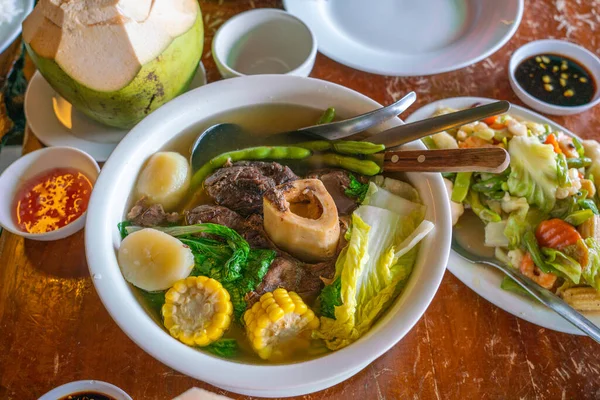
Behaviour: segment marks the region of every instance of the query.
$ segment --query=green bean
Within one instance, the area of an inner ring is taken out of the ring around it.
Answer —
[[[563,155],[562,153],[557,155],[557,180],[560,187],[564,187],[567,183],[568,179],[568,168],[569,170],[568,162],[564,154]]]
[[[576,168],[587,167],[591,165],[592,164],[592,160],[590,158],[586,157],[581,157],[579,158],[570,158],[566,160],[569,168]]]
[[[318,125],[329,123],[333,122],[333,121],[335,117],[335,108],[331,107],[328,107],[324,112],[318,121]]]
[[[243,160],[286,159],[303,159],[308,157],[313,153],[308,149],[295,146],[263,146],[257,147],[249,148],[227,152],[215,157],[202,166],[194,175],[191,182],[192,190],[201,186],[205,178],[209,176],[213,171],[221,167],[228,161],[234,162]]]
[[[370,142],[362,141],[350,141],[338,140],[333,142],[333,148],[335,152],[343,154],[354,155],[363,155],[374,154],[385,150],[385,145],[381,144],[375,144]]]
[[[321,152],[334,149],[335,153],[351,155],[368,155],[377,153],[385,150],[385,146],[381,144],[377,144],[361,141],[353,141],[337,140],[333,141],[319,140],[314,141],[302,142],[294,145],[296,146],[306,148],[313,151]]]
[[[458,203],[464,201],[468,194],[471,181],[472,172],[459,172],[456,177],[451,197],[451,200]]]
[[[430,136],[427,136],[421,139],[422,141],[428,149],[433,150],[433,149],[437,149],[437,147],[434,141]]]
[[[313,155],[309,160],[314,163],[323,164],[328,166],[337,167],[352,171],[363,175],[370,176],[378,174],[381,170],[380,166],[375,162],[371,160],[363,160],[349,156],[340,155],[335,153],[324,153],[326,154]]]
[[[578,226],[582,224],[590,218],[594,217],[594,212],[590,209],[586,209],[584,210],[580,210],[572,213],[567,216],[564,220],[566,222],[574,226]]]
[[[497,222],[501,221],[501,216],[487,207],[482,203],[479,197],[479,193],[474,191],[469,191],[468,196],[468,201],[470,205],[472,210],[482,221],[487,222]]]
[[[581,209],[587,210],[591,210],[594,214],[599,215],[600,213],[595,202],[591,199],[582,199],[577,202]]]
[[[543,258],[539,247],[536,239],[532,231],[528,230],[523,236],[523,241],[534,262],[535,265],[539,268],[545,273],[549,273],[553,272],[551,268],[547,265]]]
[[[471,186],[472,189],[478,192],[494,192],[502,190],[502,184],[506,181],[500,177],[493,177],[476,183]]]
[[[295,144],[295,146],[304,148],[317,152],[321,152],[329,150],[332,148],[332,143],[331,141],[323,140],[317,140],[313,141],[303,142]]]
[[[585,150],[581,141],[578,139],[574,137],[573,139],[573,143],[579,155],[579,157],[582,157],[582,159],[585,155]]]

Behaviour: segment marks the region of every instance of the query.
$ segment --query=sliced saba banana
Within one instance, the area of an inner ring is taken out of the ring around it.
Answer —
[[[157,291],[169,289],[174,283],[189,276],[194,266],[194,257],[190,248],[174,237],[152,228],[146,228],[129,234],[123,241],[118,251],[118,262],[125,279],[136,287],[148,291]]]
[[[150,157],[140,174],[137,185],[137,193],[139,198],[144,197],[149,204],[160,204],[168,211],[172,210],[179,204],[186,194],[190,184],[191,174],[190,168],[187,160],[181,154],[174,152],[157,152]]]
[[[334,257],[340,234],[340,230],[337,209],[333,199],[319,179],[305,179],[279,185],[265,193],[263,205],[265,230],[271,239],[277,246],[301,260],[311,262],[324,260]]]

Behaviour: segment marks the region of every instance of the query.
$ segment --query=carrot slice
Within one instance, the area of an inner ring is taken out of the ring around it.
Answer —
[[[563,220],[555,218],[541,222],[538,226],[535,233],[537,241],[541,247],[546,247],[561,250],[568,246],[576,244],[581,237],[577,230],[572,226]]]
[[[490,126],[496,123],[497,121],[498,116],[490,116],[492,117],[488,117],[484,119],[483,118],[483,122]]]
[[[553,147],[555,153],[560,154],[562,153],[562,150],[561,150],[556,138],[557,137],[553,134],[549,134],[546,139],[544,143],[545,144],[551,144]]]
[[[500,124],[496,123],[488,126],[491,127],[489,128],[496,130],[501,130],[507,127],[506,126],[505,124]]]

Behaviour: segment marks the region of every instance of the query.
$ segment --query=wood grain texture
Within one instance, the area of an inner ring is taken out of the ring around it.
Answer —
[[[487,172],[499,173],[504,171],[508,167],[510,159],[507,151],[502,148],[496,147],[491,147],[487,148],[427,150],[385,151],[384,158],[383,170],[387,172]]]
[[[332,388],[302,398],[307,400],[336,399],[596,399],[600,398],[600,349],[591,339],[553,332],[521,320],[497,308],[478,296],[447,272],[436,296],[424,316],[401,342],[354,377]],[[0,235],[0,399],[34,399],[54,387],[69,381],[90,378],[108,381],[121,387],[137,399],[169,399],[195,385],[221,393],[225,392],[178,373],[150,357],[126,337],[106,312],[95,291],[87,269],[83,247],[83,231],[69,238],[51,243],[28,241],[7,233]],[[522,24],[511,41],[488,59],[461,70],[430,77],[397,78],[372,75],[338,64],[319,53],[312,76],[348,86],[386,105],[413,89],[419,95],[413,110],[431,101],[448,97],[470,95],[503,99],[522,105],[510,88],[506,70],[510,54],[519,46],[532,40],[551,37],[569,39],[600,55],[600,3],[596,0],[527,0]],[[201,1],[206,29],[204,60],[210,82],[219,79],[210,50],[212,37],[220,25],[232,15],[254,7],[282,7],[279,0],[215,1]],[[584,137],[600,139],[600,106],[576,116],[551,118]],[[41,147],[35,136],[27,132],[25,152]],[[240,400],[245,397],[224,393]]]

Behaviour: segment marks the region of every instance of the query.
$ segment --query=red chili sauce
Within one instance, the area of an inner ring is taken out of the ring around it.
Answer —
[[[38,234],[56,230],[74,221],[86,211],[92,189],[92,183],[86,175],[74,168],[58,168],[47,171],[28,180],[22,185],[15,196],[13,209],[15,222],[21,230],[28,233]]]

